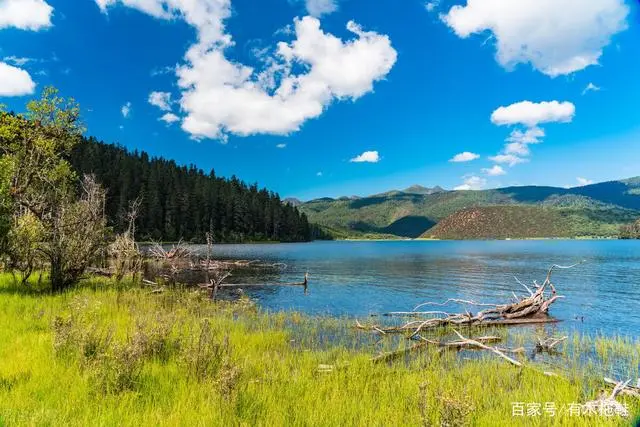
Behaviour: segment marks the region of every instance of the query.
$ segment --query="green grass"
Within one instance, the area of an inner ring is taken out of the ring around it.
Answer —
[[[94,426],[149,425],[261,425],[268,426],[291,425],[473,425],[626,425],[621,419],[572,417],[566,413],[555,416],[513,418],[511,402],[554,402],[558,407],[597,398],[604,361],[626,361],[625,373],[637,371],[640,346],[634,340],[576,337],[566,344],[575,350],[555,361],[555,367],[539,364],[520,370],[490,355],[477,353],[441,354],[430,348],[409,359],[387,364],[373,364],[369,358],[379,351],[387,351],[412,344],[401,338],[379,342],[376,336],[351,329],[352,323],[342,319],[312,318],[293,313],[263,313],[245,298],[235,303],[213,303],[185,289],[154,295],[139,288],[119,289],[105,279],[88,280],[77,289],[61,294],[16,290],[8,275],[0,275],[0,425],[90,425]],[[530,344],[531,336],[515,333],[511,340]],[[550,377],[540,374],[541,369],[558,371],[563,377]],[[579,354],[588,354],[598,363],[584,363]],[[628,400],[629,407],[638,413],[638,401]],[[329,365],[333,368],[324,373],[321,365]]]

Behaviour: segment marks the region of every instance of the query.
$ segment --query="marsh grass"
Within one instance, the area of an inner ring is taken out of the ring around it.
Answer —
[[[77,289],[57,294],[33,290],[25,292],[11,284],[10,275],[0,277],[0,425],[84,425],[101,426],[142,425],[219,425],[224,426],[337,425],[482,425],[628,425],[629,419],[572,416],[559,408],[597,398],[601,390],[603,374],[616,373],[618,378],[637,378],[640,344],[632,339],[572,336],[559,356],[540,356],[526,363],[529,368],[517,369],[488,354],[474,352],[440,353],[433,347],[392,363],[372,364],[370,356],[413,344],[403,337],[384,338],[355,330],[347,319],[313,318],[299,314],[264,313],[247,299],[214,303],[184,288],[153,296],[145,290],[123,284],[116,286],[103,278],[86,281]],[[512,402],[539,403],[554,402],[559,412],[554,416],[512,417]],[[512,343],[533,344],[531,333],[523,330],[507,333],[505,329],[481,333],[502,334]],[[639,413],[638,401],[625,400],[633,413]],[[542,369],[557,372],[561,377],[542,376]]]

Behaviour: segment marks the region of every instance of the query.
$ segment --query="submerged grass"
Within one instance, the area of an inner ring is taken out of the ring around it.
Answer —
[[[371,355],[412,345],[407,339],[388,340],[353,330],[351,324],[339,319],[311,318],[299,314],[263,313],[245,298],[233,303],[213,303],[185,289],[154,295],[137,288],[116,288],[106,279],[93,279],[74,290],[59,295],[13,288],[10,276],[0,276],[0,425],[90,425],[95,426],[148,425],[320,425],[324,426],[343,425],[628,425],[630,421],[614,417],[579,417],[570,413],[570,405],[598,398],[604,366],[611,362],[624,360],[624,375],[637,374],[640,345],[633,340],[575,337],[566,344],[572,351],[534,363],[532,368],[519,369],[489,355],[440,353],[430,347],[412,357],[385,364],[372,364]],[[524,403],[524,416],[513,416],[514,402]],[[625,400],[633,414],[639,412],[638,400]],[[555,370],[563,377],[542,376],[541,370]],[[552,402],[556,409],[554,417],[545,405]],[[528,338],[515,334],[513,340],[525,342]],[[527,409],[536,414],[527,417]]]

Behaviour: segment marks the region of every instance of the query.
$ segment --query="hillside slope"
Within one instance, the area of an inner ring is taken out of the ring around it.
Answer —
[[[300,206],[300,211],[306,213],[310,221],[338,232],[341,237],[360,237],[381,234],[412,238],[422,236],[427,229],[453,214],[466,209],[477,207],[544,207],[558,210],[554,213],[570,221],[570,231],[565,236],[616,236],[621,226],[640,217],[640,177],[622,181],[615,181],[568,189],[563,188],[526,186],[477,191],[446,191],[439,189],[429,192],[394,191],[368,197],[353,199],[334,199],[326,198],[309,201]],[[540,221],[536,235],[520,237],[553,237],[553,228],[547,228],[548,221]],[[507,217],[521,211],[507,209],[500,215]],[[474,233],[470,232],[469,239]]]
[[[616,209],[608,211],[585,209],[559,208],[543,206],[501,206],[477,207],[461,210],[449,216],[424,233],[421,237],[433,239],[486,239],[529,238],[560,238],[594,236],[606,236],[615,235],[618,231],[619,225],[629,218],[626,211]]]

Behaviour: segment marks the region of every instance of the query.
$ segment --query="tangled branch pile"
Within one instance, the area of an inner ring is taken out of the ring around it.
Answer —
[[[185,259],[189,258],[193,255],[191,250],[187,247],[186,247],[182,241],[178,241],[177,245],[173,245],[169,250],[165,249],[160,243],[154,243],[148,250],[149,255],[154,258],[160,260],[172,260]]]
[[[564,297],[558,294],[551,280],[554,269],[566,269],[573,268],[581,263],[568,266],[553,265],[548,271],[545,281],[540,285],[534,280],[535,292],[522,282],[518,281],[528,292],[527,296],[519,298],[514,294],[515,301],[507,304],[485,304],[467,300],[455,299],[450,299],[442,303],[426,302],[417,306],[411,312],[394,312],[385,314],[390,316],[428,317],[423,320],[414,320],[399,326],[384,327],[376,326],[367,327],[355,322],[358,329],[373,330],[386,333],[414,331],[412,335],[417,335],[421,330],[446,326],[489,326],[555,322],[555,319],[548,316],[549,307],[559,299]],[[418,311],[421,307],[430,306],[448,306],[452,304],[459,304],[467,306],[488,307],[474,314],[466,308],[464,313],[450,313],[442,311]]]

